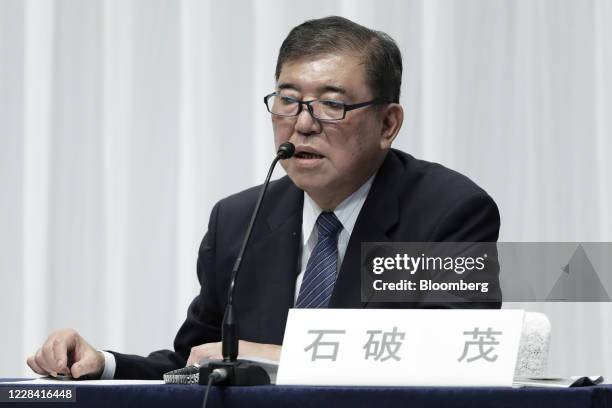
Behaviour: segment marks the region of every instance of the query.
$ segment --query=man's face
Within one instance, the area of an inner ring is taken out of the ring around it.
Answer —
[[[382,119],[374,107],[370,106],[347,112],[345,119],[335,122],[325,122],[314,119],[305,107],[297,117],[281,117],[272,115],[272,120],[276,147],[289,140],[296,146],[296,153],[292,158],[281,162],[288,175],[297,186],[310,194],[319,205],[330,204],[334,207],[359,187],[375,171],[389,146],[381,139]],[[359,56],[348,54],[326,55],[287,62],[283,65],[277,83],[277,92],[299,100],[328,99],[341,101],[347,104],[354,104],[373,100],[372,92],[366,84],[364,66]]]

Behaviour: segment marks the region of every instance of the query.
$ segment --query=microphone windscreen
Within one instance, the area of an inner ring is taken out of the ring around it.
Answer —
[[[290,142],[285,142],[280,145],[277,152],[277,156],[281,159],[287,159],[293,156],[293,155],[295,151],[295,146]]]

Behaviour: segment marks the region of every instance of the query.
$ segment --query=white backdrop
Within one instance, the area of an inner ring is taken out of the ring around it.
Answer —
[[[3,345],[0,349],[0,377],[28,375],[25,360],[54,328],[75,327],[95,346],[139,354],[170,346],[196,288],[195,259],[212,204],[226,195],[261,182],[273,153],[271,126],[261,98],[273,88],[273,72],[278,48],[290,28],[309,18],[338,14],[387,32],[397,40],[404,55],[405,70],[402,99],[407,118],[395,146],[422,158],[440,162],[470,176],[496,199],[502,215],[501,241],[612,241],[612,165],[608,157],[612,151],[612,2],[608,0],[516,0],[308,1],[82,0],[0,0],[0,323]],[[553,339],[550,371],[563,374],[605,373],[612,380],[612,304],[509,305],[547,312],[553,323]]]

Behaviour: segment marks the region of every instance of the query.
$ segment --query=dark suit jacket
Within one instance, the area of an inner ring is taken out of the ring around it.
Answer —
[[[441,165],[419,160],[398,150],[391,150],[380,168],[354,227],[329,305],[334,308],[370,308],[425,307],[429,305],[386,303],[362,303],[360,297],[360,243],[392,241],[436,242],[441,241],[493,242],[497,240],[500,224],[498,209],[489,195],[466,177]],[[241,339],[261,343],[282,344],[288,310],[293,307],[296,279],[299,272],[303,202],[303,191],[297,188],[287,176],[271,183],[263,203],[238,275],[234,298],[239,320]],[[161,379],[163,373],[184,366],[192,346],[220,341],[220,331],[230,274],[259,192],[258,186],[221,200],[213,208],[207,232],[200,246],[197,268],[201,291],[188,308],[187,316],[174,341],[175,351],[165,350],[154,352],[147,357],[114,353],[116,360],[115,378]],[[458,307],[499,307],[499,303],[463,304]]]

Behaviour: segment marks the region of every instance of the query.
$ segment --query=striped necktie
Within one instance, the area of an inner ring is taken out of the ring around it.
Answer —
[[[306,269],[295,306],[297,308],[322,308],[327,307],[331,298],[336,278],[338,255],[337,243],[338,239],[338,235],[342,228],[342,224],[338,219],[333,212],[322,212],[319,216],[316,223],[318,234],[318,240],[308,261]]]

